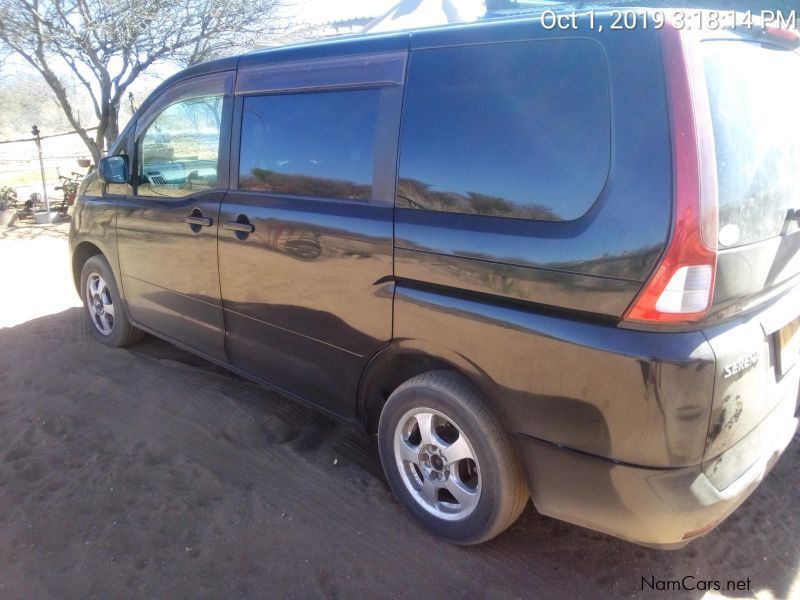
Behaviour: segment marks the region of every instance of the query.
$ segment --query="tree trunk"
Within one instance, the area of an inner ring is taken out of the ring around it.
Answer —
[[[105,138],[105,150],[109,149],[119,135],[119,106],[110,103],[108,114],[108,122],[107,122],[104,134]]]
[[[49,86],[53,91],[59,104],[72,127],[82,140],[91,154],[94,163],[96,165],[102,155],[102,151],[82,126],[75,115],[65,89],[56,75],[48,69],[39,67],[35,65],[40,72]]]

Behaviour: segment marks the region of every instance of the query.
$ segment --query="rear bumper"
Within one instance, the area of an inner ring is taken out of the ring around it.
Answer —
[[[714,486],[702,469],[702,465],[673,469],[646,468],[614,462],[560,447],[522,435],[514,436],[525,468],[533,502],[540,513],[643,545],[671,549],[683,547],[693,539],[710,531],[740,505],[756,488],[792,440],[798,426],[797,411],[798,398],[796,393],[785,398],[751,433],[730,449],[728,453],[738,453],[736,460],[744,471],[722,490]],[[745,449],[750,455],[750,460],[742,461]],[[760,447],[754,448],[753,439],[758,439]]]

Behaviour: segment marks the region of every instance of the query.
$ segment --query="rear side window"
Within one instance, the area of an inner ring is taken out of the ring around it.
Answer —
[[[790,50],[767,48],[759,44],[736,41],[703,42],[705,70],[712,116],[717,164],[719,196],[719,246],[723,248],[757,242],[780,234],[790,208],[800,208],[800,120],[798,114],[800,103],[800,56]]]
[[[366,201],[372,197],[375,145],[380,89],[253,96],[244,97],[239,176],[239,189],[280,194]]]
[[[412,51],[403,113],[397,203],[398,207],[549,221],[573,220],[583,215],[597,199],[606,181],[610,163],[610,107],[607,70],[601,46],[589,40],[549,40]]]

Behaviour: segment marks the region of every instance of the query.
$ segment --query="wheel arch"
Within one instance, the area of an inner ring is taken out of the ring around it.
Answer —
[[[75,248],[72,253],[72,267],[73,281],[77,292],[81,295],[80,282],[81,272],[86,261],[93,256],[98,255],[103,255],[108,261],[108,258],[97,245],[88,241],[81,241]]]
[[[381,411],[390,394],[405,381],[426,372],[436,370],[448,370],[460,375],[473,385],[490,400],[497,391],[495,384],[480,367],[463,355],[444,347],[425,343],[418,340],[396,340],[373,357],[365,368],[359,383],[357,402],[357,417],[370,434],[376,432]]]

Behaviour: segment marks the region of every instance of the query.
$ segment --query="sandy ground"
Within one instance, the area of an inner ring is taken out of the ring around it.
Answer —
[[[582,598],[643,596],[641,578],[751,579],[750,591],[727,592],[728,597],[800,598],[800,440],[796,440],[756,494],[714,533],[679,552],[666,553],[645,549],[537,515],[531,506],[509,532],[481,547],[459,548],[440,542],[415,527],[392,498],[382,476],[373,439],[152,338],[127,350],[108,350],[90,339],[67,269],[66,226],[0,229],[0,499],[0,598],[108,598],[393,597]],[[695,590],[683,596],[701,599],[705,592]],[[673,597],[669,592],[649,593],[655,597]]]

